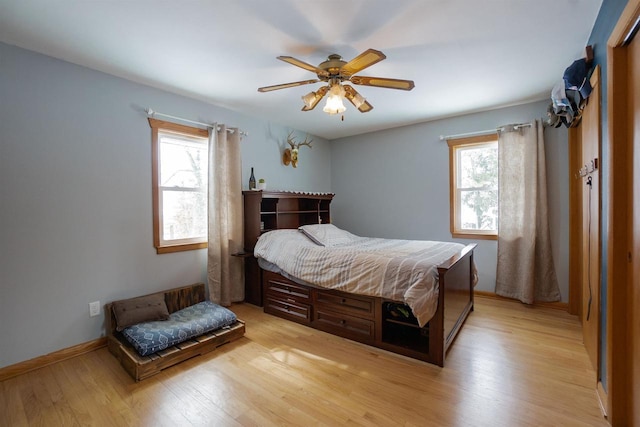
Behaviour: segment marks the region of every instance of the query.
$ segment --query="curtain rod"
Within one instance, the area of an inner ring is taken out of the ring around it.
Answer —
[[[440,140],[458,139],[461,138],[474,136],[478,136],[501,132],[506,130],[506,125],[498,128],[494,129],[472,132],[444,136],[442,135],[440,136]],[[513,125],[512,129],[517,130],[523,127],[530,127],[534,124],[531,122],[529,123],[525,123],[517,124]]]
[[[152,117],[156,115],[165,117],[181,121],[211,128],[212,128],[216,125],[207,123],[195,121],[183,118],[162,113],[155,111],[148,107],[145,111],[148,115]],[[243,136],[248,136],[248,133],[244,131],[239,131],[239,134]],[[232,129],[227,129],[227,132],[233,133],[236,130]],[[219,125],[215,130],[220,130]]]

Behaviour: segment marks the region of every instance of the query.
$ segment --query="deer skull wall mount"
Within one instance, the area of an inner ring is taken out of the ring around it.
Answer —
[[[307,146],[312,149],[311,143],[314,141],[309,139],[308,135],[306,136],[304,141],[296,143],[294,138],[292,136],[293,132],[290,132],[287,138],[287,142],[291,148],[284,149],[283,158],[283,163],[288,166],[290,164],[295,168],[297,168],[299,148],[302,146]]]

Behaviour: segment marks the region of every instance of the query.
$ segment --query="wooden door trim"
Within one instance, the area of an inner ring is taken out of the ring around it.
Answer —
[[[606,378],[607,407],[609,420],[612,425],[627,425],[632,419],[632,401],[630,380],[634,363],[626,350],[630,289],[630,280],[627,256],[629,249],[630,216],[628,212],[628,201],[632,193],[632,137],[627,94],[629,89],[627,71],[627,53],[623,45],[626,36],[640,15],[640,0],[629,0],[614,29],[607,43],[607,67],[608,71],[607,86],[608,92],[607,99],[608,135],[609,139],[606,169],[609,178],[608,183],[609,204],[608,208],[607,285],[607,301]]]

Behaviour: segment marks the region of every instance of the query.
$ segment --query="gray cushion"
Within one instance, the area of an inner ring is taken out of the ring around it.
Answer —
[[[172,313],[168,321],[154,321],[144,322],[125,328],[122,332],[125,337],[136,349],[141,356],[145,356],[167,348],[189,339],[233,324],[237,319],[236,315],[231,311],[210,301],[204,301]]]

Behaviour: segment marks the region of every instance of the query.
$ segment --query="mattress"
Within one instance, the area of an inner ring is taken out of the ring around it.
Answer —
[[[233,312],[226,308],[209,301],[204,301],[172,313],[167,320],[152,321],[139,323],[128,327],[122,330],[122,334],[141,356],[147,356],[175,345],[194,337],[228,326],[236,322],[237,318]]]
[[[330,225],[315,225],[312,233],[304,233],[299,230],[278,230],[265,233],[260,237],[254,249],[254,255],[258,258],[260,265],[300,282],[323,288],[339,290],[356,294],[380,297],[407,304],[417,319],[420,326],[424,326],[433,316],[437,308],[439,287],[437,266],[460,252],[465,245],[451,242],[405,240],[359,237]]]

